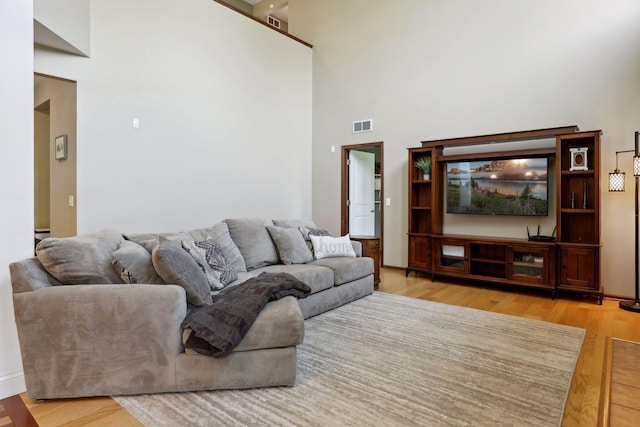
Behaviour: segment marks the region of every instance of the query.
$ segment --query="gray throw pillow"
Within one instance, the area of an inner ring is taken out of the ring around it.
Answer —
[[[280,259],[283,264],[304,264],[313,260],[313,256],[299,230],[295,228],[287,228],[272,226],[268,226],[267,229],[276,245]]]
[[[125,240],[120,243],[120,247],[112,255],[112,263],[113,267],[123,281],[129,284],[163,284],[164,282],[156,272],[152,262],[151,255],[144,247],[132,241]]]
[[[153,249],[152,254],[153,265],[160,276],[166,283],[179,285],[185,289],[187,301],[193,305],[200,306],[211,304],[212,300],[210,292],[210,287],[204,274],[194,259],[182,248],[181,241],[160,240]]]
[[[124,283],[112,267],[111,256],[118,248],[123,239],[122,235],[118,231],[110,230],[97,232],[73,237],[61,238],[46,238],[37,245],[36,252],[38,259],[48,273],[63,284],[101,284]]]
[[[266,266],[275,264],[279,261],[275,246],[266,228],[273,225],[272,220],[256,219],[227,219],[223,221],[227,224],[232,239],[238,248],[244,259],[247,270],[252,270]]]
[[[212,239],[207,239],[207,240],[195,242],[195,245],[200,248],[205,252],[205,257],[206,261],[211,268],[218,273],[222,286],[222,287],[238,279],[238,274],[226,258],[222,246]]]

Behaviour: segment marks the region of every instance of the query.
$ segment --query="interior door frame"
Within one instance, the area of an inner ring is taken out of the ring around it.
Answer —
[[[380,148],[380,179],[381,183],[380,200],[380,219],[381,223],[380,230],[380,252],[381,264],[384,265],[383,255],[384,231],[384,146],[383,141],[375,142],[350,145],[345,145],[341,147],[341,235],[346,235],[349,231],[349,208],[348,204],[349,192],[349,169],[348,164],[349,154],[350,150]]]

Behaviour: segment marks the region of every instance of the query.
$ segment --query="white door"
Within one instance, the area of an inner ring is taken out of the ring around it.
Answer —
[[[374,193],[375,187],[374,183],[375,163],[375,153],[351,150],[349,152],[349,231],[350,235],[371,236],[375,235],[375,197]]]

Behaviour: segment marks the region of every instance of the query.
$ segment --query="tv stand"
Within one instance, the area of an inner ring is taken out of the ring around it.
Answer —
[[[551,292],[552,297],[565,292],[569,292],[596,297],[601,305],[603,296],[600,286],[600,131],[578,132],[577,126],[564,127],[451,139],[423,141],[421,147],[409,148],[408,243],[408,261],[406,276],[411,272],[450,277],[547,290]],[[505,158],[546,157],[555,163],[555,176],[548,183],[555,186],[556,202],[556,217],[555,238],[531,240],[443,234],[445,167],[448,161],[470,160],[486,158],[498,156]],[[497,144],[505,142],[555,138],[555,147],[545,147],[477,154],[460,154],[443,156],[444,148],[483,144]],[[430,180],[423,179],[422,172],[413,165],[422,157],[431,157],[432,165]],[[572,156],[576,150],[588,153],[588,162],[577,167]]]
[[[432,279],[436,276],[454,277],[464,279],[523,287],[542,289],[549,291],[554,299],[556,295],[555,278],[555,242],[535,242],[522,239],[514,239],[453,235],[438,235],[432,236],[433,254],[433,266],[430,272]],[[407,273],[412,270],[408,268]]]

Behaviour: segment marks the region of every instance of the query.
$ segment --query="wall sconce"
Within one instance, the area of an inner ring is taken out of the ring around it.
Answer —
[[[618,169],[618,153],[634,152],[633,162],[633,171],[635,179],[635,301],[619,301],[619,307],[627,311],[640,312],[640,288],[639,265],[639,254],[640,250],[639,243],[639,189],[640,167],[639,132],[635,131],[635,150],[616,151],[616,168],[613,173],[609,173],[609,192],[620,192],[625,190],[625,174]]]

